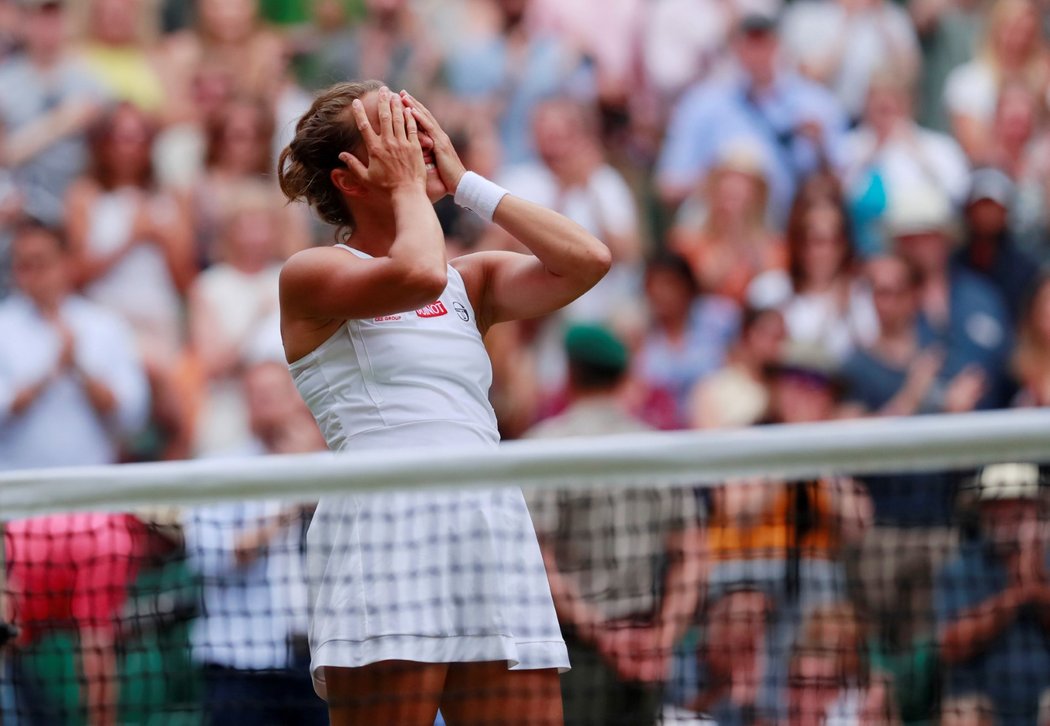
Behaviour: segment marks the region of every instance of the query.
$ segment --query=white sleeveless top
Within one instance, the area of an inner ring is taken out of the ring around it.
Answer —
[[[357,667],[384,660],[431,662],[506,661],[510,669],[568,668],[567,658],[532,521],[520,488],[395,491],[321,498],[309,528],[307,553],[312,609],[310,630],[311,668],[317,693],[325,695],[324,667]],[[447,287],[438,299],[418,310],[369,319],[349,320],[315,350],[289,366],[293,377],[333,451],[475,445],[489,449],[499,444],[495,415],[486,395],[492,379],[491,365],[461,275],[449,266]],[[360,258],[367,254],[342,246]]]
[[[463,440],[449,434],[449,425],[471,433],[471,440],[497,445],[499,439],[495,414],[487,396],[492,380],[491,365],[461,275],[449,265],[447,288],[435,302],[415,311],[367,319],[348,320],[332,337],[289,367],[298,389],[313,413],[332,451],[350,449],[355,441],[372,440],[388,429],[412,429],[429,441],[423,430],[437,434],[435,424],[449,437],[432,442],[438,444]],[[339,246],[366,260],[371,256],[343,245]]]
[[[181,342],[180,328],[181,300],[163,252],[157,244],[139,244],[131,249],[105,274],[88,285],[85,290],[86,296],[115,312],[129,322],[140,339],[146,337],[162,346],[159,350],[174,354]],[[130,235],[143,193],[133,188],[99,193],[91,209],[86,244],[93,254],[104,255],[121,247]],[[165,214],[176,214],[175,208],[166,205],[157,209]],[[164,204],[163,200],[153,200],[152,204]]]

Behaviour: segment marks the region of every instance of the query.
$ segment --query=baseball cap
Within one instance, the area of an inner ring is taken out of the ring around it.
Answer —
[[[986,466],[980,472],[975,480],[977,496],[980,501],[1031,499],[1038,497],[1040,489],[1040,473],[1037,465],[1029,463],[1003,463]]]
[[[970,191],[968,197],[968,203],[973,203],[982,200],[991,200],[1004,207],[1010,207],[1015,193],[1015,185],[1008,175],[998,168],[986,167],[976,170],[972,173]]]
[[[566,353],[570,361],[607,370],[611,372],[623,372],[628,368],[629,356],[626,345],[610,330],[601,325],[580,323],[571,326],[567,331],[565,337],[565,345]]]

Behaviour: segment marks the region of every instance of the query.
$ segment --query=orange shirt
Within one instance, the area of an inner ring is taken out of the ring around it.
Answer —
[[[837,532],[833,525],[826,488],[821,481],[795,485],[779,485],[781,490],[765,513],[749,526],[742,526],[729,521],[724,512],[714,511],[708,530],[710,556],[716,560],[765,559],[784,559],[791,545],[798,547],[803,557],[826,559],[834,557],[840,544]],[[794,509],[798,508],[797,487],[803,487],[808,501],[808,516],[798,517]],[[805,527],[796,543],[796,522]],[[801,519],[810,519],[807,526]]]

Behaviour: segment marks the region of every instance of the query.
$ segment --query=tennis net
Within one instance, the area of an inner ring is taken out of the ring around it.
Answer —
[[[284,456],[19,472],[0,475],[5,575],[0,615],[10,627],[0,673],[0,723],[14,724],[328,723],[328,711],[315,686],[333,702],[398,723],[522,723],[536,700],[535,681],[495,680],[482,668],[423,672],[393,660],[507,662],[525,666],[555,665],[566,653],[572,668],[558,682],[566,724],[725,723],[733,724],[910,723],[1050,724],[1050,550],[1047,467],[1050,457],[1050,411],[1023,411],[766,427],[730,432],[684,432],[513,442],[493,451],[456,448]],[[311,681],[309,638],[324,660],[349,666],[378,659],[388,670]]]

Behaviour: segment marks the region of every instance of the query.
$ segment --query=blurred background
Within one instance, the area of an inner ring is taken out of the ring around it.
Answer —
[[[504,440],[521,438],[594,393],[580,365],[615,373],[598,390],[638,427],[673,430],[1050,405],[1050,7],[1042,0],[130,0],[0,0],[0,469],[213,457],[248,451],[309,451],[320,447],[308,417],[266,408],[274,362],[282,363],[276,280],[282,261],[299,249],[338,239],[302,205],[286,204],[275,183],[275,161],[316,91],[340,80],[376,78],[423,99],[449,131],[467,167],[580,223],[611,247],[614,268],[597,287],[554,317],[499,325],[486,336],[495,371],[491,396]],[[961,476],[934,474],[853,482],[865,516],[839,511],[817,559],[835,563],[861,599],[861,610],[822,604],[821,617],[856,623],[860,612],[926,680],[902,677],[898,708],[915,723],[939,718],[941,671],[921,659],[935,654],[934,576],[957,552]],[[451,256],[518,244],[445,199],[437,205]],[[1025,673],[1036,694],[1050,685],[1050,648],[1031,641]],[[721,593],[760,620],[777,602],[730,588]],[[886,602],[880,581],[914,577],[910,603]],[[702,507],[712,522],[729,522],[737,509],[714,495]],[[748,559],[712,526],[713,558]],[[960,703],[999,706],[999,695],[959,686]],[[736,674],[756,667],[746,652],[739,661],[705,666]],[[596,416],[571,433],[602,433]],[[1035,724],[1033,704],[1014,722]],[[706,618],[728,617],[712,600]]]

